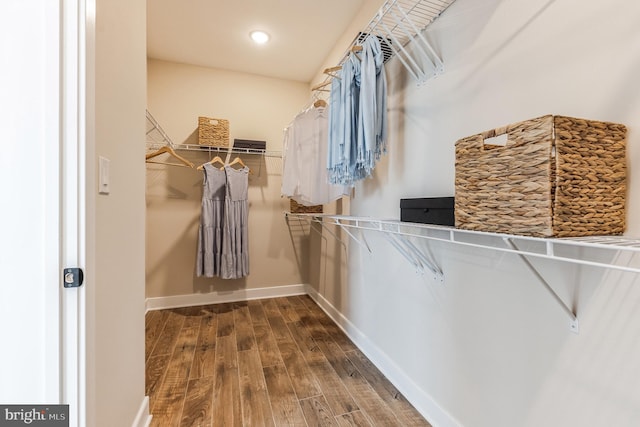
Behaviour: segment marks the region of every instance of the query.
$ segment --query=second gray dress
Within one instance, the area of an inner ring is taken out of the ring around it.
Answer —
[[[235,279],[247,276],[249,272],[248,222],[248,180],[249,168],[235,169],[229,166],[225,166],[226,178],[226,189],[224,203],[222,250],[220,277],[224,279]]]

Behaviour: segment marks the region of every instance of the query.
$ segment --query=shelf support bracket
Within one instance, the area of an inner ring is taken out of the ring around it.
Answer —
[[[372,253],[372,251],[369,246],[363,234],[361,232],[361,237],[359,238],[349,231],[346,226],[339,221],[340,220],[335,220],[334,224],[338,225],[342,230],[346,233],[359,245],[370,253]]]
[[[347,248],[347,247],[344,241],[335,233],[327,226],[320,220],[321,221],[317,221],[317,222],[321,227],[322,228],[332,235],[338,242],[340,242],[345,249],[346,252]]]
[[[383,233],[384,238],[410,263],[416,268],[416,274],[424,274],[424,270],[422,266],[419,261],[412,257],[409,253],[396,239],[394,235]]]
[[[427,252],[428,256],[415,245],[412,241],[405,237],[400,238],[408,248],[409,247],[420,261],[422,265],[424,265],[432,272],[434,276],[434,280],[441,282],[444,282],[444,274],[441,269],[437,264],[432,255],[430,251]]]
[[[565,302],[561,299],[555,291],[542,276],[532,263],[529,261],[525,255],[519,253],[520,250],[514,242],[509,237],[504,237],[503,239],[508,246],[515,251],[517,251],[517,254],[528,268],[543,285],[553,298],[560,306],[563,311],[570,317],[570,322],[569,326],[571,331],[577,334],[579,331],[579,323],[576,315],[572,309],[567,306]]]
[[[425,254],[409,240],[406,238],[392,234],[384,233],[385,238],[412,264],[415,266],[417,274],[424,274],[425,267],[432,272],[434,280],[441,282],[444,282],[444,275],[433,259],[424,255]]]

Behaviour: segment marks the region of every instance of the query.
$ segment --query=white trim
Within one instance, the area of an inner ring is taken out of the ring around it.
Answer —
[[[82,228],[84,220],[82,185],[84,178],[81,174],[82,160],[80,156],[84,146],[85,53],[83,49],[84,26],[83,13],[83,0],[69,0],[60,3],[62,8],[58,14],[61,20],[61,76],[60,80],[61,92],[60,106],[61,124],[60,164],[62,165],[60,177],[61,192],[62,232],[61,259],[64,267],[83,267],[84,234]],[[62,403],[69,404],[69,427],[85,426],[84,412],[85,398],[83,394],[85,380],[83,359],[84,343],[82,332],[84,325],[84,318],[79,314],[84,313],[84,288],[74,288],[62,290]]]
[[[80,42],[84,56],[83,71],[84,104],[81,110],[84,142],[79,148],[79,168],[81,200],[81,232],[80,265],[85,268],[85,284],[80,290],[81,295],[80,318],[84,320],[80,326],[80,372],[81,378],[80,391],[79,416],[80,426],[97,425],[96,417],[98,404],[96,398],[97,392],[95,383],[96,373],[96,356],[97,340],[95,314],[97,306],[96,301],[96,223],[97,209],[95,185],[96,177],[95,169],[96,149],[95,122],[96,96],[95,37],[96,31],[96,0],[82,0],[84,11],[82,15],[83,38]]]
[[[27,54],[36,57],[42,53],[44,57],[32,60],[43,65],[40,75],[43,81],[29,82],[42,87],[43,105],[39,107],[42,113],[34,127],[42,127],[43,154],[35,167],[42,171],[38,175],[42,181],[44,191],[41,195],[44,205],[42,215],[44,230],[42,249],[44,257],[43,282],[44,298],[44,342],[42,347],[44,356],[44,390],[47,401],[63,403],[63,368],[64,334],[61,317],[64,313],[61,305],[63,296],[60,284],[62,247],[64,235],[61,229],[61,215],[62,191],[60,182],[61,172],[60,168],[61,146],[61,121],[60,104],[62,95],[61,90],[61,24],[60,17],[61,11],[59,2],[46,1],[41,12],[44,25],[42,29],[43,50],[36,52],[32,50]],[[11,93],[8,100],[12,100]]]
[[[443,408],[436,403],[433,398],[420,388],[378,347],[337,309],[315,289],[308,284],[305,288],[307,293],[346,334],[354,343],[385,376],[424,417],[435,427],[461,427],[460,423]]]
[[[302,284],[292,285],[250,289],[244,289],[232,291],[222,291],[200,294],[192,294],[161,297],[146,298],[146,311],[154,310],[212,304],[242,301],[257,299],[270,298],[306,294],[306,287]]]
[[[149,427],[151,423],[152,417],[149,412],[149,397],[145,396],[141,404],[135,419],[132,424],[132,427]]]

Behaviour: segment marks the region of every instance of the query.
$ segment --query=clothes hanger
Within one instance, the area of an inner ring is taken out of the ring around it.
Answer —
[[[164,146],[154,152],[150,153],[145,156],[146,163],[152,163],[161,164],[194,168],[194,164],[188,160],[181,156],[176,153],[172,147],[168,146]],[[180,164],[165,162],[151,161],[149,160],[160,155],[166,153],[175,158],[179,160],[182,163]]]
[[[315,101],[313,105],[315,108],[326,107],[327,107],[328,104],[327,103],[324,99],[319,99]]]
[[[328,90],[324,88],[332,83],[331,80],[329,80],[312,87],[311,90],[312,92],[319,91],[327,91],[328,93]]]
[[[361,61],[362,60],[359,55],[358,57],[358,52],[360,52],[364,49],[363,48],[361,45],[354,45],[350,50],[357,59]]]
[[[232,166],[236,164],[240,164],[243,168],[247,168],[249,170],[249,174],[253,174],[252,173],[251,169],[247,167],[240,157],[238,156],[230,162],[227,166],[231,167]]]
[[[332,67],[324,69],[323,72],[323,73],[328,75],[331,77],[340,79],[340,77],[336,74],[335,73],[343,68],[342,67],[341,65],[338,66]]]
[[[223,168],[225,164],[222,159],[218,156],[215,156],[214,158],[209,161],[204,163],[196,168],[198,170],[203,170],[205,165],[207,164],[211,164],[220,163],[221,165],[221,169]]]

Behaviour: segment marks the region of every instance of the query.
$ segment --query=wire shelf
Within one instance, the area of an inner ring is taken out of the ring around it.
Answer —
[[[373,231],[444,242],[484,249],[489,249],[538,258],[543,258],[596,267],[608,268],[635,273],[640,273],[640,265],[633,263],[624,264],[618,263],[619,257],[613,256],[605,257],[609,260],[590,260],[575,251],[566,251],[568,247],[606,251],[613,253],[627,253],[633,256],[640,251],[640,238],[621,236],[595,236],[572,238],[544,238],[486,232],[458,229],[454,227],[404,222],[396,220],[389,220],[352,216],[317,214],[301,214],[285,213],[286,216],[314,222],[336,225],[342,228],[350,228]],[[517,243],[515,247],[507,242]]]
[[[258,155],[266,157],[282,157],[282,151],[261,150],[248,148],[220,147],[202,145],[186,144],[174,144],[149,111],[147,109],[146,114],[146,149],[147,153],[160,149],[164,146],[168,146],[172,148],[176,151],[186,151],[208,153],[223,153],[253,155]]]

